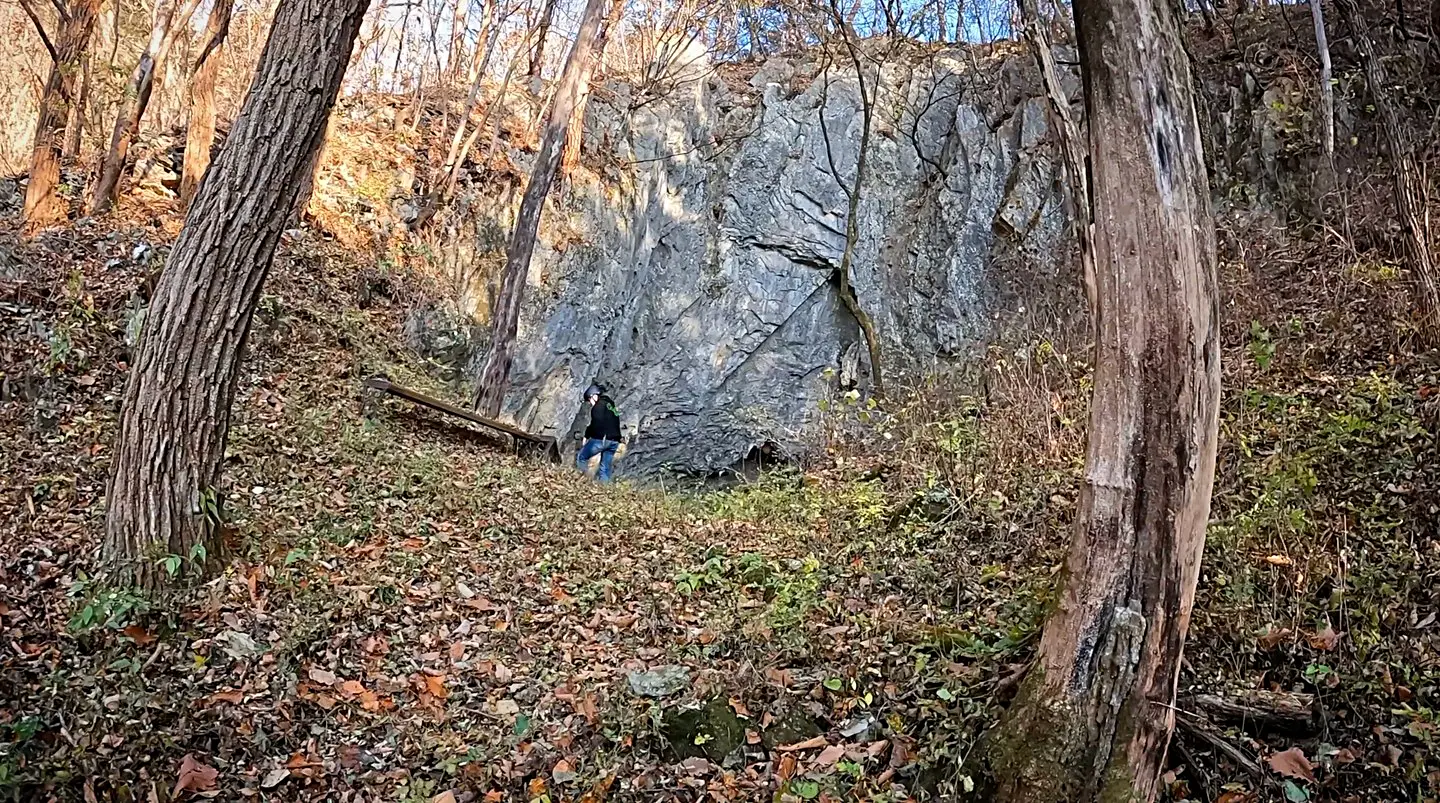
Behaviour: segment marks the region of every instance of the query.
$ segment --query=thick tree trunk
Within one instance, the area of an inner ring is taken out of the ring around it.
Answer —
[[[1337,0],[1336,4],[1360,54],[1373,104],[1378,115],[1392,161],[1394,194],[1406,252],[1416,279],[1419,303],[1425,322],[1421,329],[1423,338],[1432,343],[1440,342],[1440,270],[1430,242],[1426,180],[1418,167],[1394,102],[1389,94],[1387,73],[1358,3],[1354,0]]]
[[[994,783],[990,799],[1031,803],[1153,800],[1174,721],[1173,704],[1203,548],[1216,458],[1220,382],[1217,292],[1213,224],[1189,67],[1169,0],[1077,0],[1075,7],[1087,106],[1097,266],[1096,362],[1084,485],[1059,600],[1046,624],[1034,666],[1012,707],[990,739],[987,756]]]
[[[1049,102],[1050,115],[1061,155],[1065,179],[1064,198],[1069,209],[1072,231],[1077,241],[1081,271],[1092,317],[1095,310],[1095,273],[1092,217],[1089,202],[1088,178],[1079,127],[1071,114],[1069,99],[1059,78],[1046,26],[1040,17],[1037,0],[1022,0],[1020,5],[1025,34],[1032,47]]]
[[[91,86],[92,75],[90,55],[87,50],[81,57],[81,72],[79,89],[75,101],[70,107],[66,128],[63,150],[63,157],[68,160],[77,158],[81,150],[84,127],[84,118],[88,108]]]
[[[219,66],[218,52],[228,33],[234,0],[215,0],[207,20],[200,57],[192,80],[190,96],[191,102],[186,134],[186,145],[183,161],[180,195],[182,205],[189,206],[210,163],[216,128],[214,89]]]
[[[579,97],[581,80],[589,65],[607,0],[587,0],[582,20],[555,91],[530,181],[523,196],[515,227],[509,242],[499,293],[494,302],[490,351],[483,369],[474,406],[482,414],[492,418],[498,415],[508,386],[514,345],[525,283],[545,202],[560,161],[568,124]]]
[[[111,139],[92,196],[91,213],[98,215],[107,212],[116,200],[129,149],[153,94],[156,71],[166,58],[179,32],[184,29],[200,0],[187,0],[177,14],[176,0],[157,0],[154,11],[153,24],[148,45],[131,75],[121,101]]]
[[[58,192],[67,120],[74,102],[77,66],[88,47],[101,0],[77,0],[70,5],[69,16],[55,45],[55,58],[41,99],[34,140],[30,170],[23,210],[25,229],[32,232],[67,219],[67,209]]]
[[[194,558],[201,544],[213,555],[222,495],[219,485],[231,407],[254,308],[297,195],[303,173],[319,146],[369,0],[281,0],[251,88],[223,149],[199,189],[155,291],[125,395],[111,473],[103,554],[122,577],[149,586],[164,584],[168,575],[156,562],[170,555]]]

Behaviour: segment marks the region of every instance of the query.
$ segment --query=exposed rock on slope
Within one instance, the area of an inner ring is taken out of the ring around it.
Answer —
[[[595,378],[610,385],[637,440],[626,464],[629,473],[650,474],[669,468],[698,473],[723,471],[766,442],[784,451],[802,450],[816,406],[840,385],[867,382],[869,370],[857,323],[838,299],[833,277],[844,247],[846,188],[853,181],[861,130],[860,99],[853,71],[773,58],[744,83],[698,67],[658,94],[611,83],[589,105],[582,167],[552,199],[531,276],[507,414],[528,428],[565,437],[575,429],[580,391]],[[1055,286],[1064,244],[1057,170],[1046,138],[1046,113],[1023,52],[980,61],[962,49],[910,54],[885,66],[859,222],[860,240],[853,280],[861,306],[874,318],[887,355],[887,374],[966,354],[985,338],[1004,307],[1006,278],[1024,270],[1032,287]],[[503,230],[511,196],[491,186],[491,198],[465,213],[478,241]],[[482,308],[483,279],[468,278],[457,289]]]

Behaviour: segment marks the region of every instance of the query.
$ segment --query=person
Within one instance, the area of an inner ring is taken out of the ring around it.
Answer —
[[[586,402],[591,406],[590,422],[584,433],[584,441],[577,455],[577,467],[582,473],[586,471],[589,461],[598,454],[601,462],[595,479],[607,483],[611,477],[613,461],[622,439],[620,420],[613,401],[609,398],[604,387],[597,384],[586,388],[585,395]]]

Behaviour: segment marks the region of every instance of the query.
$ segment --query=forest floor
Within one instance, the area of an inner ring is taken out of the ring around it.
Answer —
[[[109,452],[141,295],[181,223],[169,206],[127,205],[123,224],[84,221],[25,243],[16,236],[13,196],[0,231],[0,671],[0,800],[165,800],[199,797],[284,800],[764,800],[952,798],[973,782],[975,746],[1023,674],[1054,583],[1078,482],[1085,366],[1039,341],[996,361],[1017,394],[1047,375],[1038,438],[1012,427],[1019,403],[1000,394],[947,408],[944,420],[918,421],[902,410],[837,412],[852,433],[867,419],[895,428],[855,449],[840,443],[824,462],[708,494],[595,486],[568,469],[517,460],[477,434],[398,402],[365,398],[361,380],[380,372],[406,384],[443,393],[421,359],[398,344],[406,313],[434,290],[404,269],[381,269],[307,228],[288,235],[255,321],[225,468],[232,542],[217,574],[163,597],[108,586],[95,570]],[[1220,476],[1164,797],[1170,800],[1440,800],[1440,541],[1437,537],[1436,365],[1414,353],[1394,267],[1310,243],[1286,242],[1226,265],[1226,394]],[[182,580],[204,555],[173,557]]]

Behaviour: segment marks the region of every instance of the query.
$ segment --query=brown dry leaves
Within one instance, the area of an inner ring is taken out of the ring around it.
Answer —
[[[207,765],[192,754],[187,754],[182,760],[175,785],[171,793],[171,798],[177,798],[184,792],[204,793],[216,789],[219,773],[216,769]]]
[[[1292,747],[1285,751],[1273,754],[1267,758],[1267,762],[1272,770],[1286,777],[1302,779],[1312,783],[1316,780],[1313,771],[1314,767],[1299,747]]]

